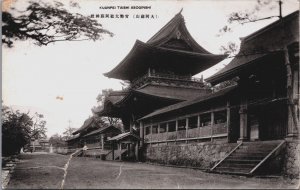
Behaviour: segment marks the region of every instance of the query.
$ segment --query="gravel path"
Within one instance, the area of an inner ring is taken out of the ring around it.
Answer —
[[[99,159],[83,157],[75,157],[70,160],[65,178],[64,185],[64,189],[76,189],[111,188],[115,189],[119,188],[126,189],[128,188],[133,189],[137,188],[150,189],[154,188],[175,189],[191,188],[204,189],[218,188],[225,189],[229,188],[234,189],[287,189],[285,188],[294,189],[299,185],[299,180],[288,180],[281,177],[271,178],[260,178],[252,177],[252,178],[236,176],[206,173],[199,170],[159,166],[142,163],[135,163],[112,161],[102,161]],[[63,169],[69,158],[69,156],[54,154],[24,154],[20,156],[20,161],[13,172],[7,188],[29,188],[42,189],[46,188],[59,189],[65,173]]]

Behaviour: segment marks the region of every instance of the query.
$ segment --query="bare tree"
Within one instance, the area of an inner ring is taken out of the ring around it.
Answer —
[[[245,24],[273,18],[282,18],[281,8],[282,2],[281,0],[277,1],[271,0],[256,0],[256,5],[248,10],[244,10],[236,12],[232,12],[229,16],[228,14],[227,24],[219,30],[217,36],[219,37],[227,33],[232,32],[234,27]],[[229,42],[225,45],[221,46],[220,51],[224,53],[229,54],[233,56],[238,52],[239,46],[237,43],[231,42]],[[277,8],[278,7],[279,9],[279,14],[277,15],[272,15],[262,18],[258,18],[258,13],[264,8],[266,8],[270,10]]]

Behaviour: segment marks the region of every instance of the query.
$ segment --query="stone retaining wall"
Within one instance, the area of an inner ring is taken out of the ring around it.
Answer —
[[[285,157],[284,161],[284,165],[283,170],[284,174],[292,178],[297,177],[299,177],[300,169],[300,140],[289,140],[287,141]]]
[[[146,161],[162,164],[171,165],[176,165],[193,167],[197,167],[201,169],[208,169],[212,167],[221,159],[235,147],[237,146],[237,143],[215,142],[204,142],[200,143],[187,144],[173,145],[163,145],[155,146],[148,144],[146,150],[145,154]]]

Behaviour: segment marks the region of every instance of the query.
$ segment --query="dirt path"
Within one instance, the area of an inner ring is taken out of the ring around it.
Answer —
[[[295,189],[299,181],[295,180],[291,181],[284,180],[282,177],[276,178],[251,178],[235,176],[214,174],[205,173],[198,170],[158,166],[141,163],[115,162],[109,161],[102,161],[98,159],[88,158],[82,158],[74,157],[69,163],[64,183],[65,189],[108,188],[112,188],[116,189],[121,188],[137,188],[150,189],[154,188],[173,189],[192,188],[203,189],[217,188],[252,189],[256,188],[261,189]],[[8,188],[49,188],[60,189],[64,173],[64,167],[70,157],[54,154],[41,155],[35,154],[20,156],[20,162],[15,169],[15,171],[12,175]]]

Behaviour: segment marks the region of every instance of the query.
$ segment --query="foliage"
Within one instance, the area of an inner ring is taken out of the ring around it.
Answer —
[[[28,143],[29,143],[30,139],[30,128],[32,124],[32,120],[30,119],[29,115],[25,113],[21,113],[18,111],[15,112],[7,107],[3,107],[2,110],[2,118],[1,116],[2,122],[2,154],[6,156],[6,155],[10,155],[19,153],[21,148],[22,147]]]
[[[278,3],[283,3],[279,1],[267,0],[257,0],[255,6],[247,10],[240,11],[229,14],[227,20],[227,24],[218,31],[220,32],[216,35],[219,37],[227,33],[232,32],[237,23],[237,25],[242,25],[247,23],[256,22],[262,20],[270,19],[276,17],[281,17],[281,15],[271,16],[266,17],[262,18],[258,18],[258,15],[260,11],[264,8],[271,10],[278,6]],[[234,55],[238,52],[239,46],[239,45],[233,42],[229,42],[227,45],[221,46],[220,51],[227,54]]]
[[[22,113],[18,110],[15,111],[10,108],[6,106],[3,106],[1,112],[2,110],[1,120],[2,118],[2,155],[10,155],[19,153],[21,148],[30,142],[31,139],[45,137],[46,128],[45,126],[46,122],[41,118],[43,118],[41,114],[36,113],[36,115],[32,117],[29,116],[29,113]]]
[[[77,129],[78,128],[74,128],[69,126],[70,127],[65,128],[65,131],[63,133],[63,137],[61,137],[65,140],[66,140],[73,136],[72,133],[76,131]]]
[[[60,135],[56,133],[57,134],[52,135],[49,140],[49,144],[52,144],[53,147],[62,147],[66,146],[66,143],[63,137]]]
[[[66,41],[101,40],[103,34],[114,35],[110,31],[103,29],[102,25],[95,20],[89,18],[78,13],[71,13],[64,9],[63,4],[59,2],[55,2],[54,5],[47,3],[30,1],[29,5],[25,11],[14,11],[15,14],[5,11],[2,14],[2,43],[7,45],[9,47],[13,46],[14,41],[32,39],[38,46],[47,45],[50,43],[61,41]],[[79,7],[79,5],[73,2],[72,6]],[[17,17],[15,13],[20,13]]]
[[[34,122],[32,126],[30,131],[31,137],[31,138],[36,139],[46,138],[46,131],[47,133],[46,125],[46,121],[42,119],[45,117],[43,115],[36,112],[34,117],[32,117],[33,122]]]

